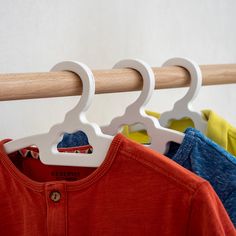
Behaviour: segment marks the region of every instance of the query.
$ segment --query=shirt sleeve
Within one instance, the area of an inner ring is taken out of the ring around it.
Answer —
[[[236,230],[227,213],[222,203],[216,194],[211,186],[208,182],[203,182],[199,187],[192,198],[191,209],[188,227],[188,235],[195,236],[236,236]]]

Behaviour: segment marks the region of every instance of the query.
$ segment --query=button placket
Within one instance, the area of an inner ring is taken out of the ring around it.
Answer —
[[[66,202],[66,193],[64,184],[48,184],[45,189],[47,206],[47,222],[48,234],[57,236],[58,235],[65,235],[66,229],[66,223],[67,225],[66,218],[67,205]]]

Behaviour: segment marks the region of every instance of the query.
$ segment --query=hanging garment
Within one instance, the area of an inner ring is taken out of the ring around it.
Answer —
[[[31,158],[22,158],[18,152],[6,155],[3,145],[4,141],[0,142],[0,229],[1,235],[33,236],[51,235],[55,236],[98,235],[163,235],[220,236],[229,236],[236,235],[235,229],[226,212],[221,202],[208,182],[188,171],[166,157],[128,139],[119,133],[113,140],[103,163],[97,168],[54,166],[43,165],[39,160]],[[57,180],[55,173],[67,173],[74,172],[73,181]]]
[[[93,151],[93,149],[91,145],[77,146],[76,147],[76,143],[80,143],[78,138],[77,135],[81,136],[81,133],[82,132],[87,138],[86,134],[85,134],[81,131],[81,132],[77,132],[72,136],[69,133],[69,137],[65,136],[66,137],[65,142],[66,143],[60,142],[60,145],[57,146],[57,148],[59,152],[74,153],[92,153]],[[30,158],[39,159],[39,151],[37,147],[27,147],[29,148],[24,148],[18,151],[20,156],[24,158]],[[4,142],[8,142],[13,140],[12,139],[5,139]]]
[[[207,122],[207,127],[205,135],[221,146],[229,152],[235,156],[236,156],[236,128],[231,125],[224,119],[218,115],[214,111],[208,110],[203,110],[202,113],[204,118]],[[129,126],[125,126],[122,132],[125,136],[131,139],[140,143],[146,144],[150,143],[150,140],[145,129],[137,132],[130,132]],[[184,118],[184,119],[172,121],[169,128],[183,132],[189,127],[194,127],[193,122],[188,118]],[[146,111],[147,115],[154,116],[159,120],[160,114],[155,112],[150,111]]]
[[[202,134],[197,130],[193,128],[188,128],[185,132],[185,136],[182,144],[171,143],[169,150],[165,155],[169,157],[177,163],[198,175],[210,182],[215,191],[218,195],[221,200],[231,219],[236,228],[236,158],[226,151],[221,147]]]
[[[89,145],[89,142],[86,134],[82,131],[78,131],[72,134],[66,133],[63,135],[63,139],[58,143],[57,147],[60,148],[74,147],[78,146],[82,146]]]

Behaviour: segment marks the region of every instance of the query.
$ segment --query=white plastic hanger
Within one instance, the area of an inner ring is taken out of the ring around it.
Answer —
[[[137,70],[141,75],[143,79],[143,88],[139,97],[135,102],[127,107],[123,116],[117,117],[113,119],[109,125],[101,128],[104,133],[111,135],[115,135],[118,131],[120,127],[124,125],[128,125],[136,123],[140,123],[144,125],[148,133],[151,138],[151,143],[150,148],[160,153],[164,153],[167,151],[169,142],[172,141],[179,143],[183,141],[184,134],[179,132],[161,127],[157,119],[154,118],[147,115],[144,108],[150,99],[155,87],[155,79],[154,74],[150,66],[144,62],[139,60],[122,60],[116,64],[113,68],[129,68]]]
[[[184,58],[173,58],[168,60],[162,65],[165,66],[180,66],[188,70],[191,78],[190,87],[186,95],[175,103],[173,109],[169,111],[162,113],[160,118],[159,121],[161,125],[165,127],[168,126],[170,120],[178,120],[182,118],[187,117],[191,119],[193,121],[195,128],[204,133],[206,129],[207,122],[203,119],[201,113],[197,112],[192,109],[192,103],[198,94],[200,89],[202,85],[202,74],[199,66],[194,62],[188,59]]]
[[[4,145],[5,150],[8,154],[29,146],[36,145],[39,149],[40,160],[45,164],[54,165],[73,166],[96,167],[100,165],[104,160],[113,137],[102,134],[98,125],[88,122],[84,113],[88,110],[95,92],[95,84],[92,72],[86,65],[75,61],[67,61],[56,64],[51,71],[59,71],[64,70],[71,71],[79,75],[83,84],[83,92],[79,102],[73,109],[66,113],[63,123],[54,125],[48,133],[30,136],[6,143]],[[78,128],[87,134],[90,143],[93,147],[93,153],[89,154],[71,153],[62,153],[57,151],[57,145],[60,140],[62,135],[66,132],[73,133],[78,130]]]

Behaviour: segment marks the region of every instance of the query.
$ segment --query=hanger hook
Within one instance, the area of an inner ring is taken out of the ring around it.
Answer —
[[[143,119],[143,117],[146,117],[145,108],[145,106],[149,101],[154,90],[155,86],[155,77],[152,68],[146,63],[140,60],[134,59],[128,59],[120,61],[112,68],[130,68],[135,70],[139,72],[140,73],[143,80],[143,88],[140,95],[136,101],[128,106],[127,107],[123,115],[118,117],[114,118],[108,126],[106,126],[102,127],[103,134],[104,133],[112,135],[116,134],[119,129],[122,125],[128,124],[132,124],[136,120]]]
[[[202,118],[202,114],[193,110],[192,107],[192,103],[198,94],[200,89],[202,85],[202,74],[199,66],[194,62],[188,59],[184,58],[173,58],[168,60],[168,61],[164,63],[164,66],[180,66],[186,69],[190,74],[191,81],[190,83],[190,87],[188,91],[184,97],[180,99],[176,102],[175,103],[172,110],[162,113],[162,114],[159,120],[160,124],[165,127],[169,125],[171,120],[178,120],[182,118],[186,117],[190,118],[193,122],[195,128],[202,132],[205,132],[206,128],[206,121]]]
[[[76,61],[64,61],[55,65],[51,70],[52,71],[68,71],[73,72],[77,75],[78,75],[82,82],[82,86],[83,86],[81,98],[76,106],[66,114],[66,118],[64,119],[73,119],[75,118],[74,114],[82,114],[87,111],[92,102],[95,92],[95,82],[94,77],[92,72],[87,65],[84,64]],[[78,111],[80,112],[75,112]]]
[[[187,107],[191,106],[192,101],[195,99],[199,92],[202,85],[202,75],[201,70],[198,64],[191,60],[186,58],[181,58],[175,57],[177,58],[172,58],[166,61],[163,65],[164,66],[180,66],[186,69],[190,74],[191,81],[190,82],[190,87],[188,91],[184,97],[179,100],[175,103],[175,106],[178,106],[178,104],[181,104],[181,106],[186,103]]]
[[[153,72],[151,68],[148,64],[141,60],[137,59],[125,59],[127,60],[122,60],[115,64],[113,68],[128,68],[133,69],[140,73],[143,80],[143,87],[140,95],[136,101],[128,106],[126,110],[126,111],[133,110],[131,111],[136,110],[136,111],[142,109],[148,103],[155,88],[155,77]]]

